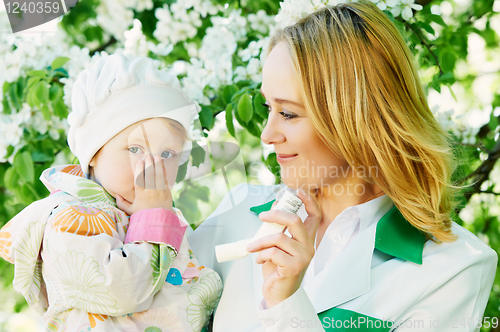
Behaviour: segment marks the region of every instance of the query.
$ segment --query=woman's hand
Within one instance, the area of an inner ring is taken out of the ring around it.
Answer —
[[[261,251],[256,258],[256,262],[262,265],[262,270],[264,281],[262,292],[268,309],[294,294],[299,287],[309,264],[315,253],[314,243],[317,230],[322,217],[322,213],[314,196],[299,191],[298,196],[304,203],[308,216],[303,224],[300,217],[289,212],[277,210],[262,212],[258,217],[264,222],[276,223],[287,226],[291,238],[283,233],[273,234],[252,242],[246,249],[250,252]]]
[[[167,178],[166,171],[161,158],[157,156],[153,157],[147,154],[145,161],[139,160],[136,165],[134,173],[135,185],[135,197],[132,203],[127,201],[122,197],[116,194],[116,202],[118,207],[129,215],[144,209],[148,209],[162,207],[166,209],[172,210],[172,197]]]

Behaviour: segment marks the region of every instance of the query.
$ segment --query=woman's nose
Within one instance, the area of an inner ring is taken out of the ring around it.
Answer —
[[[281,143],[285,141],[285,137],[284,135],[279,128],[279,124],[278,126],[277,121],[278,119],[272,114],[270,114],[266,125],[261,134],[261,140],[266,144],[272,144]]]

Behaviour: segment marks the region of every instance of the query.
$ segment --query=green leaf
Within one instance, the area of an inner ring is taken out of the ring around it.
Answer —
[[[242,120],[247,123],[252,119],[253,115],[253,109],[252,100],[251,96],[247,93],[245,93],[240,99],[238,103],[237,110],[238,113]]]
[[[205,202],[208,202],[209,200],[209,188],[205,186],[201,186],[195,189],[197,190],[194,193],[195,197]]]
[[[12,104],[14,107],[14,108],[18,110],[21,109],[21,102],[18,97],[17,86],[18,85],[14,83],[10,85],[9,93],[11,100]]]
[[[452,84],[455,82],[455,78],[452,72],[447,72],[437,78],[437,82],[439,83],[446,84]]]
[[[493,108],[500,107],[500,93],[496,93],[494,97],[494,99],[492,103],[492,106]]]
[[[231,135],[236,138],[232,112],[233,112],[233,106],[232,104],[228,104],[225,110],[226,127]]]
[[[455,54],[452,50],[448,48],[449,49],[443,49],[443,50],[440,54],[440,63],[441,67],[444,72],[452,72],[455,66],[455,63],[457,59]]]
[[[27,76],[31,78],[39,78],[39,79],[47,76],[47,74],[45,70],[30,70],[32,71],[27,72]]]
[[[54,115],[62,119],[66,118],[68,116],[68,112],[67,108],[62,99],[58,99],[53,105],[54,113]]]
[[[42,80],[37,84],[36,89],[36,95],[37,106],[40,106],[41,104],[45,104],[48,102],[49,96],[49,90],[47,86],[47,82],[44,80]]]
[[[54,70],[55,70],[62,67],[63,65],[67,63],[70,59],[66,57],[59,57],[55,59],[54,59],[51,65],[51,69]]]
[[[63,92],[61,88],[57,84],[53,84],[50,86],[49,93],[49,98],[51,101],[55,101],[61,98],[63,94]]]
[[[229,86],[225,86],[223,90],[223,100],[225,104],[229,104],[231,101],[234,94],[239,90],[237,86],[233,85],[227,85]]]
[[[18,186],[19,176],[15,170],[14,166],[10,166],[5,172],[4,177],[4,182],[7,189],[11,190],[17,186]]]
[[[176,183],[180,182],[180,181],[184,180],[185,177],[187,173],[187,168],[188,162],[185,162],[185,163],[181,165],[178,167],[178,171],[176,177]]]
[[[34,164],[31,155],[28,151],[23,151],[25,152],[20,152],[15,155],[13,165],[18,175],[23,179],[28,182],[34,182]]]
[[[11,114],[11,108],[9,103],[7,99],[8,98],[3,98],[2,102],[3,108],[3,113],[6,114]]]
[[[49,107],[45,104],[43,104],[40,109],[45,120],[48,121],[51,119],[51,113]]]
[[[419,21],[418,26],[426,31],[431,34],[435,36],[435,31],[430,25],[425,22],[420,22]]]
[[[10,83],[9,83],[5,81],[2,88],[3,88],[3,93],[4,95],[8,92],[10,87]]]
[[[22,186],[22,193],[27,203],[30,204],[39,198],[32,184],[30,183],[26,183],[26,184]]]
[[[197,167],[204,162],[205,158],[205,150],[201,147],[194,141],[192,143],[193,145],[191,153],[192,158],[193,156],[192,162],[193,166]]]
[[[199,114],[200,123],[203,128],[208,128],[208,129],[212,128],[214,120],[213,114],[212,107],[204,105],[201,105],[201,110]]]
[[[260,138],[261,134],[262,133],[260,128],[257,126],[256,122],[253,122],[251,121],[246,124],[246,128],[248,129],[249,133],[250,133],[254,136],[258,138]]]
[[[266,119],[268,118],[268,109],[267,107],[263,105],[266,101],[265,99],[259,91],[255,96],[254,99],[253,104],[256,114],[258,114],[261,118]]]
[[[39,151],[35,151],[32,155],[33,162],[48,162],[53,160],[54,158],[54,157],[43,152]]]
[[[431,14],[431,15],[426,16],[432,21],[444,27],[447,27],[447,25],[444,21],[440,15]]]
[[[42,78],[43,77],[36,76],[34,77],[30,77],[28,80],[27,89],[29,90],[33,88]]]
[[[275,175],[277,185],[280,181],[280,166],[278,162],[277,163],[276,153],[272,152],[274,153],[270,153],[266,159],[265,162],[267,165],[269,170]]]

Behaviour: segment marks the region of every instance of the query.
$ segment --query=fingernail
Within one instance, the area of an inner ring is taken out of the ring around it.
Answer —
[[[247,251],[251,251],[254,247],[253,243],[251,243],[247,245],[246,248]]]
[[[154,161],[156,162],[160,161],[160,157],[158,156],[154,156]]]

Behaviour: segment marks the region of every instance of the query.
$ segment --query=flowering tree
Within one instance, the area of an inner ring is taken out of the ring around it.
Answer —
[[[258,164],[268,167],[247,167],[250,182],[279,181],[279,166],[273,153],[261,145],[259,138],[267,117],[264,99],[259,92],[264,52],[275,27],[287,25],[315,9],[342,1],[328,0],[183,0],[178,2],[171,0],[83,0],[62,18],[57,35],[40,35],[35,39],[7,34],[0,35],[0,85],[4,88],[0,98],[0,226],[33,201],[49,195],[38,179],[42,171],[53,164],[72,163],[74,159],[66,144],[67,124],[66,117],[70,111],[72,86],[79,72],[107,54],[118,52],[131,56],[148,56],[156,60],[158,66],[178,76],[187,94],[201,105],[199,117],[205,135],[221,126],[241,143],[247,166]],[[455,181],[464,188],[454,219],[477,235],[495,249],[500,248],[499,216],[500,168],[496,162],[500,155],[500,117],[499,69],[500,0],[372,0],[399,28],[417,59],[432,108],[441,124],[451,133],[459,165],[454,176]],[[499,317],[500,295],[500,274],[498,274],[485,315],[489,317]],[[202,188],[185,188],[190,199],[206,200],[207,192]],[[12,279],[13,268],[0,260],[0,275],[7,281]],[[0,30],[9,30],[6,14],[0,18]],[[198,217],[196,210],[186,217]],[[175,203],[182,207],[182,197]]]

